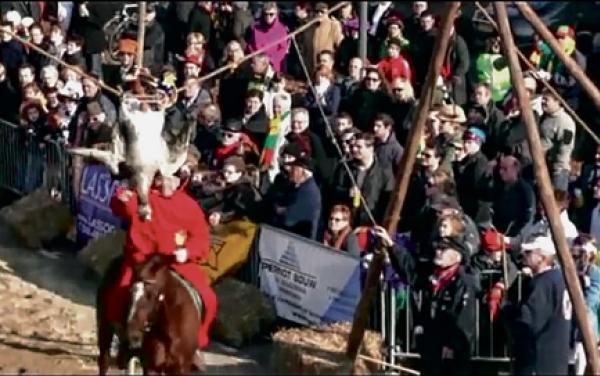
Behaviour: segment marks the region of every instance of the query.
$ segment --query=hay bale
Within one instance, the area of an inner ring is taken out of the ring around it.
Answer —
[[[92,240],[79,252],[77,256],[80,262],[81,262],[100,276],[103,277],[112,260],[121,255],[122,255],[126,237],[126,232],[119,229],[108,234],[104,235]]]
[[[249,341],[257,335],[271,328],[276,320],[276,312],[272,302],[261,293],[259,289],[252,285],[230,278],[224,278],[215,287],[215,291],[218,297],[219,307],[216,320],[212,328],[211,335],[216,339],[230,346],[239,347]]]
[[[46,189],[42,188],[37,190],[6,207],[0,210],[0,220],[9,226],[13,231],[23,242],[25,246],[34,249],[42,248],[46,242],[47,243],[67,234],[73,225],[74,220],[67,206],[52,198]]]
[[[341,322],[328,325],[303,328],[288,328],[280,330],[273,335],[273,354],[271,360],[272,369],[276,372],[282,374],[367,374],[382,373],[378,365],[358,358],[354,365],[346,358],[345,353],[347,342],[351,328],[351,322]],[[360,354],[382,361],[382,340],[380,334],[370,331],[366,331],[364,337]]]

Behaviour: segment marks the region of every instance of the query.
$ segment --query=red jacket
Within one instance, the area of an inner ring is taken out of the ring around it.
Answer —
[[[404,57],[400,56],[395,58],[386,57],[379,62],[378,67],[383,75],[387,82],[390,83],[397,77],[404,78],[412,82],[412,74],[410,66],[407,60]]]
[[[205,218],[205,214],[196,202],[182,190],[178,190],[170,197],[164,197],[158,191],[151,189],[149,196],[149,202],[152,209],[152,220],[143,222],[139,217],[137,210],[138,195],[134,192],[127,202],[123,202],[117,198],[125,188],[119,187],[111,200],[110,206],[114,213],[130,223],[130,228],[128,232],[124,249],[126,261],[136,264],[144,261],[146,257],[158,252],[163,254],[172,255],[177,246],[175,239],[177,233],[185,234],[185,241],[183,246],[187,249],[189,261],[193,262],[206,260],[209,252],[209,228]]]

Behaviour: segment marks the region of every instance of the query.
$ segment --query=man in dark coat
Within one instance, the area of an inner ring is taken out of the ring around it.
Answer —
[[[455,103],[462,106],[466,103],[468,99],[466,78],[470,65],[470,56],[466,43],[462,37],[456,33],[454,27],[449,45],[449,50],[446,56],[446,60],[443,67],[442,75],[446,78],[450,93]]]
[[[421,375],[461,375],[468,372],[471,354],[474,348],[474,343],[477,297],[480,290],[479,273],[468,266],[470,256],[468,248],[460,238],[445,237],[434,244],[435,256],[429,266],[430,272],[429,285],[422,288],[422,304],[416,320],[417,347],[421,357]],[[388,252],[393,269],[401,275],[406,276],[409,284],[414,286],[418,278],[417,265],[418,261],[415,255],[392,241],[386,230],[379,226],[374,229],[375,236],[379,238],[382,246]]]
[[[212,2],[208,1],[199,1],[195,7],[191,11],[189,16],[188,25],[188,32],[200,32],[204,37],[207,43],[211,43],[212,34],[213,26],[211,18],[212,8]]]
[[[486,180],[489,176],[487,166],[489,161],[481,151],[481,146],[485,143],[486,137],[484,132],[480,129],[471,126],[463,135],[465,156],[459,161],[453,162],[453,171],[457,189],[459,201],[465,213],[477,221],[477,216],[479,208],[479,202],[482,198],[482,190],[484,190],[486,185]]]
[[[367,206],[373,215],[376,222],[380,223],[383,218],[392,189],[393,177],[389,170],[383,169],[375,155],[374,145],[375,141],[373,135],[367,132],[357,135],[352,146],[352,159],[348,165],[358,186],[353,185],[347,171],[343,165],[339,165],[333,176],[331,191],[334,203],[352,204],[355,210],[354,221],[354,226],[367,225],[373,225],[362,203],[354,206],[358,201],[359,193],[363,196]]]
[[[383,168],[387,170],[394,176],[400,163],[404,150],[404,148],[400,145],[394,132],[394,120],[387,114],[381,113],[376,115],[373,124],[373,132],[376,141],[375,146],[375,150],[377,158]]]
[[[83,47],[88,71],[95,73],[100,76],[102,76],[101,54],[106,45],[105,35],[103,29],[104,26],[121,8],[123,4],[115,2],[85,2],[78,5],[78,9],[74,9],[71,24],[71,34],[80,35],[85,42]]]
[[[165,34],[161,25],[156,19],[156,5],[149,3],[146,10],[146,19],[144,41],[144,49],[143,58],[144,66],[149,68],[153,76],[159,76],[165,60]],[[132,38],[137,40],[137,24],[132,26],[126,33]]]

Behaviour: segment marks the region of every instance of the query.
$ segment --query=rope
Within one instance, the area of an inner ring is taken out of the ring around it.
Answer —
[[[576,122],[590,135],[597,144],[600,144],[600,139],[591,129],[576,113],[555,89],[552,85],[545,80],[539,80],[542,84],[542,85],[552,93]],[[480,11],[496,31],[499,32],[499,29],[495,20],[490,15],[488,11],[476,0],[475,4]],[[522,53],[519,48],[515,44],[515,49],[521,61],[532,71],[536,71],[536,69],[530,61]]]
[[[283,41],[294,38],[297,35],[305,31],[320,21],[320,17],[315,17],[304,25],[283,37],[277,39],[263,47],[245,56],[239,61],[234,63],[230,63],[219,68],[197,79],[201,83],[229,70],[235,69],[242,63],[262,53]],[[326,13],[327,16],[348,4],[348,2],[341,2],[330,8]],[[180,92],[184,90],[183,86],[177,90]]]
[[[119,97],[123,94],[116,89],[107,85],[100,80],[95,78],[84,72],[77,66],[71,65],[66,63],[61,59],[57,58],[41,48],[30,42],[24,39],[18,35],[11,31],[6,30],[6,32],[21,43],[34,50],[42,55],[63,66],[71,69],[75,71],[82,76],[95,82],[101,87]]]
[[[348,165],[341,148],[338,143],[333,131],[330,123],[318,98],[319,98],[305,63],[304,57],[299,48],[295,35],[291,39],[300,59],[299,60],[305,75],[307,79],[307,83],[313,94],[321,115],[325,123],[327,134],[335,147],[341,159],[341,162],[349,177],[353,187],[360,193],[360,201],[367,215],[374,226],[378,225],[370,209],[367,204],[354,176]]]

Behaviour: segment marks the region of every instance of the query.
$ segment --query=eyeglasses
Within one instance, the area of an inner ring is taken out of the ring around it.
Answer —
[[[370,82],[379,82],[379,78],[373,77],[367,77],[366,76],[365,81]]]
[[[342,222],[346,220],[344,218],[336,217],[332,217],[328,219],[330,220],[328,221],[335,222]]]

